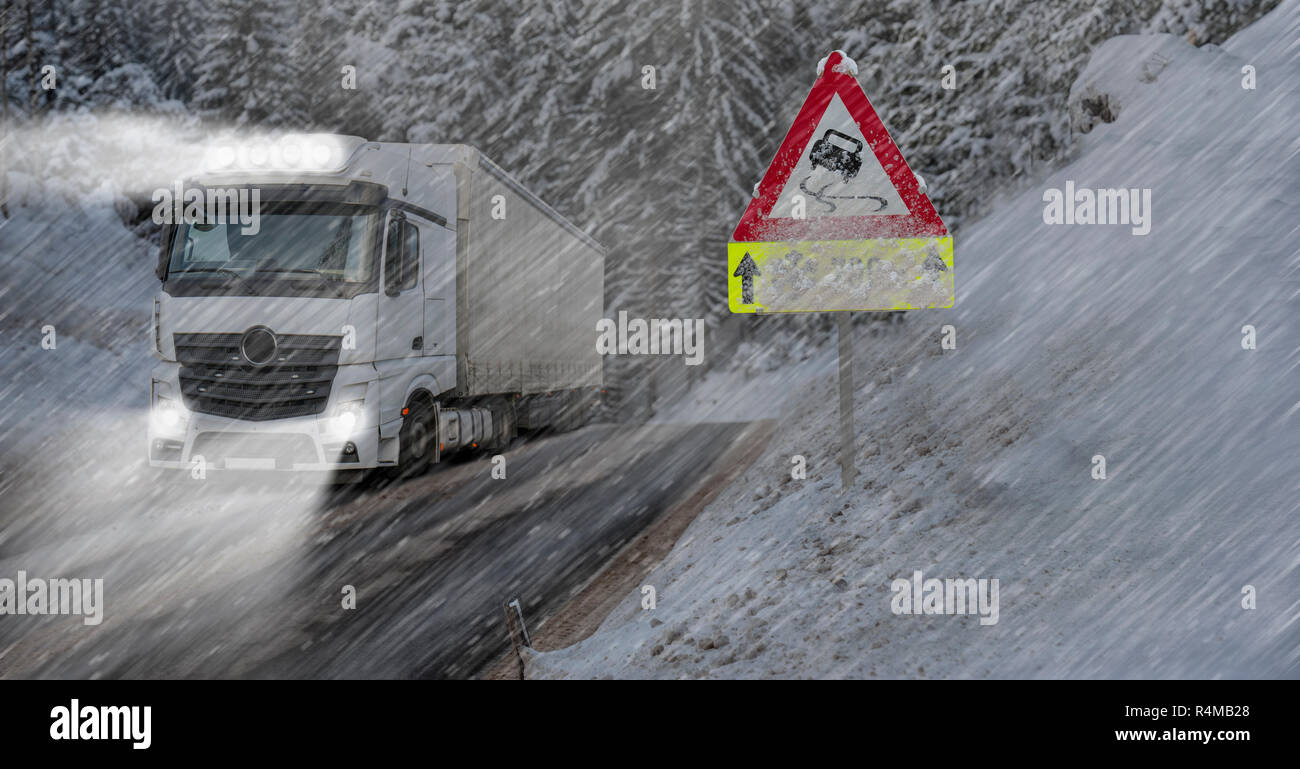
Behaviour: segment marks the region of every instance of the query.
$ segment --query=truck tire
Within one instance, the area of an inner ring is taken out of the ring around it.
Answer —
[[[492,443],[485,447],[493,451],[503,451],[509,448],[511,442],[517,434],[517,419],[516,410],[513,402],[507,399],[501,399],[493,404],[491,409],[494,425]]]
[[[427,469],[434,454],[437,439],[436,427],[433,423],[434,410],[428,402],[423,399],[417,398],[411,401],[399,432],[399,462],[395,475],[399,477],[411,477],[421,474]]]

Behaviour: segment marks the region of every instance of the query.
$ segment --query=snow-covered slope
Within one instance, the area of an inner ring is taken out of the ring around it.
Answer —
[[[49,443],[59,433],[80,434],[82,443],[99,430],[98,421],[114,424],[124,412],[143,412],[148,402],[151,297],[158,285],[151,272],[156,248],[125,229],[108,201],[90,195],[82,205],[68,206],[52,196],[28,208],[13,207],[13,218],[0,221],[0,326],[4,339],[0,364],[0,440],[0,475],[21,464],[37,464],[52,460],[74,461],[63,442]],[[143,434],[123,435],[116,450],[144,456]],[[42,346],[46,327],[53,327],[53,350]]]
[[[1084,134],[1079,158],[971,228],[957,241],[958,299],[954,310],[910,313],[898,332],[857,342],[858,487],[839,495],[834,372],[821,373],[792,401],[766,454],[694,522],[668,558],[644,580],[657,589],[657,608],[643,611],[639,594],[629,595],[594,636],[574,646],[532,657],[532,676],[903,677],[1300,677],[1300,274],[1296,228],[1300,218],[1300,66],[1295,31],[1300,23],[1300,0],[1290,0],[1218,49],[1166,36],[1115,38],[1098,49],[1076,86],[1074,99],[1112,94],[1115,119]],[[928,577],[999,579],[1000,621],[984,627],[972,616],[898,616],[891,611],[891,582],[920,570]],[[1079,188],[1150,188],[1153,219],[1150,235],[1136,236],[1127,225],[1044,225],[1043,192],[1070,180]],[[808,457],[808,480],[790,480],[791,455]],[[956,327],[957,349],[941,350],[940,326]],[[1244,325],[1256,328],[1258,350],[1242,349]],[[1257,89],[1242,89],[1244,65],[1256,68]],[[1106,480],[1091,477],[1097,453],[1107,460]],[[1256,609],[1242,608],[1246,585],[1255,589]]]

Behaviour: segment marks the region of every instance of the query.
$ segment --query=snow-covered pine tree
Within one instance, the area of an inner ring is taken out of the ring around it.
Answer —
[[[611,267],[608,291],[610,306],[639,312],[688,317],[725,314],[725,281],[717,263],[730,233],[769,157],[759,147],[769,146],[774,114],[780,112],[779,95],[766,52],[781,48],[786,32],[776,30],[770,19],[779,16],[775,3],[758,0],[723,0],[665,5],[650,3],[631,11],[614,0],[596,0],[588,11],[591,24],[577,44],[584,55],[590,129],[580,132],[582,168],[581,195],[600,216],[602,236],[626,252],[621,264]],[[656,89],[642,88],[642,66],[655,66]]]
[[[372,36],[373,48],[382,58],[372,58],[371,65],[375,71],[378,94],[377,100],[381,132],[375,139],[400,142],[408,140],[408,131],[419,118],[413,113],[423,110],[434,94],[422,93],[417,81],[422,75],[421,66],[412,60],[419,52],[430,53],[428,49],[441,43],[441,25],[451,17],[451,10],[445,2],[427,3],[416,0],[403,0],[384,24],[376,25],[366,24],[364,18],[356,20],[362,33]]]
[[[306,99],[300,84],[299,64],[302,53],[295,45],[296,23],[290,0],[264,0],[251,4],[233,0],[212,0],[200,7],[199,58],[196,68],[194,104],[205,119],[227,121],[237,126],[300,129],[308,122]]]
[[[93,80],[118,67],[136,61],[136,54],[140,52],[140,41],[137,31],[141,22],[131,18],[125,5],[114,0],[69,0],[68,15],[77,21],[76,33],[80,54],[72,64],[77,67],[78,73]]]
[[[375,113],[374,96],[379,79],[376,62],[362,60],[353,44],[354,37],[349,30],[363,9],[359,0],[336,0],[325,5],[307,0],[296,0],[300,19],[299,38],[301,87],[306,97],[311,126],[320,131],[376,137],[381,129]],[[344,66],[356,67],[354,88],[344,88]],[[366,3],[366,10],[374,11],[373,5]]]
[[[568,149],[575,129],[583,120],[580,110],[585,101],[578,99],[582,81],[575,44],[583,8],[578,0],[540,0],[522,8],[508,20],[510,32],[506,53],[509,60],[502,84],[500,98],[487,102],[484,124],[488,129],[482,143],[491,156],[540,196],[571,213],[568,203],[577,189],[573,181],[574,156]]]
[[[27,73],[27,90],[28,94],[27,111],[29,117],[33,117],[37,114],[41,98],[41,91],[39,87],[40,66],[37,52],[39,48],[35,17],[34,0],[26,0],[23,15],[23,28],[21,48],[23,57],[26,63]]]
[[[12,0],[0,0],[0,121],[3,121],[7,136],[10,113],[9,94],[10,52],[10,31],[12,27]]]
[[[1243,26],[1276,7],[1278,0],[1164,0],[1159,10],[1152,17],[1145,31],[1170,33],[1190,37],[1190,42],[1196,45],[1215,44],[1222,42]]]
[[[192,97],[198,53],[195,42],[199,30],[189,5],[181,0],[153,0],[153,23],[154,67],[159,88],[166,97],[187,101]]]
[[[8,90],[9,58],[10,0],[0,0],[0,127],[3,131],[3,135],[0,139],[0,218],[8,219],[8,172],[10,167],[8,156],[11,137],[10,110]]]
[[[387,28],[381,41],[393,56],[380,103],[385,135],[395,141],[432,142],[466,142],[483,148],[482,137],[492,129],[481,122],[492,103],[504,98],[510,63],[508,47],[514,16],[510,3],[499,0],[474,0],[470,2],[443,1],[433,3],[403,2]]]

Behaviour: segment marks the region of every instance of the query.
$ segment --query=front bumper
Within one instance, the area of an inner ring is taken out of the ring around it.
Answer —
[[[197,465],[200,457],[208,470],[291,470],[295,471],[368,469],[380,466],[378,427],[359,430],[345,437],[323,434],[315,416],[264,422],[252,422],[192,413],[184,435],[161,434],[150,428],[148,436],[149,460],[151,467],[189,469]],[[350,443],[352,454],[344,454]]]
[[[322,414],[264,421],[250,421],[183,410],[184,426],[165,428],[156,423],[151,412],[147,437],[148,464],[156,468],[247,471],[252,470],[281,471],[322,471],[370,469],[393,464],[380,461],[380,431],[376,425],[375,398],[367,397],[360,425],[347,433],[339,432],[332,416],[336,404],[332,402]],[[153,386],[180,393],[174,364],[163,363],[153,371]],[[365,384],[351,381],[353,387]]]

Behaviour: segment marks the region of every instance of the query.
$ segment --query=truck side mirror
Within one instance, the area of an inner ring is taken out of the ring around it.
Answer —
[[[160,237],[159,252],[157,262],[155,268],[155,275],[160,281],[165,282],[167,278],[171,249],[175,231],[175,226],[170,226],[163,229]]]

